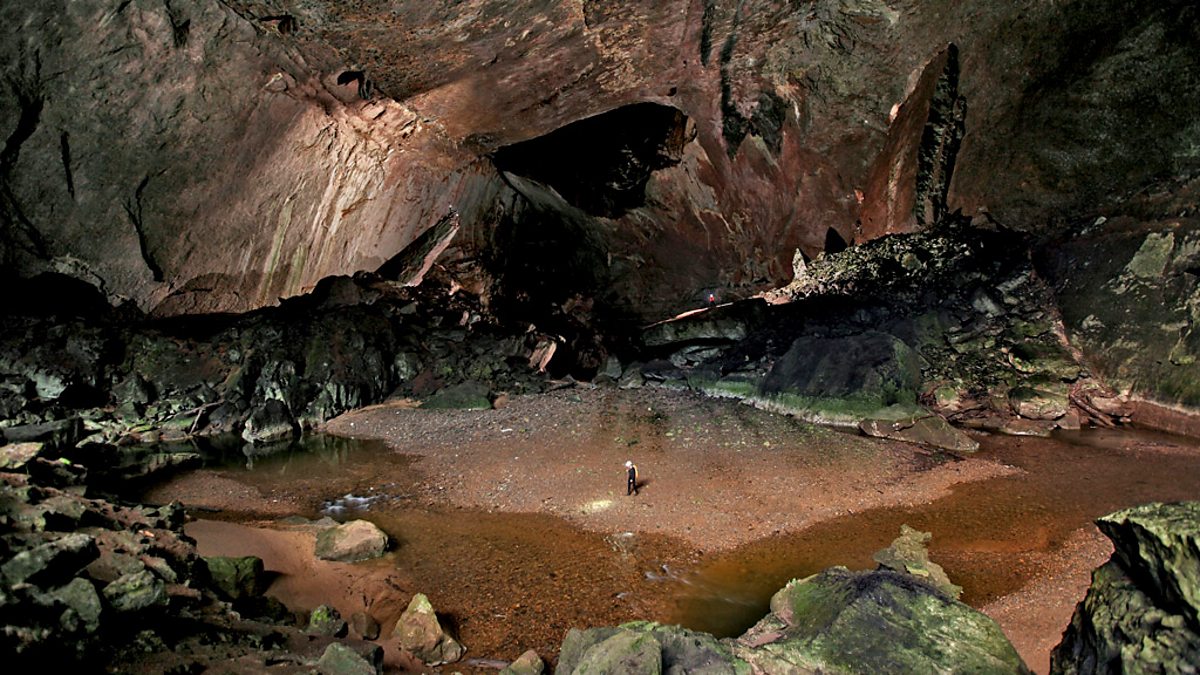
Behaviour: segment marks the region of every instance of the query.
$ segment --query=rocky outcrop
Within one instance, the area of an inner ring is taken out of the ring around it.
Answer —
[[[320,531],[316,537],[315,555],[320,559],[344,562],[354,562],[379,557],[387,550],[389,539],[385,533],[372,523],[362,520],[355,520]]]
[[[0,433],[11,442],[39,439],[58,448],[146,441],[178,441],[192,436],[239,435],[248,445],[286,441],[346,410],[379,402],[391,394],[437,398],[439,390],[451,388],[441,399],[461,390],[486,402],[489,391],[539,391],[542,378],[528,366],[529,355],[544,334],[484,318],[478,297],[431,283],[420,289],[403,288],[375,277],[327,281],[314,293],[278,308],[229,319],[170,323],[156,322],[130,311],[82,317],[27,315],[13,317],[0,326],[0,378],[9,383],[9,417],[0,416]],[[50,372],[55,386],[43,385]],[[78,358],[59,358],[63,352]]]
[[[1196,364],[1200,353],[1200,335],[1194,327],[1200,292],[1195,273],[1200,263],[1200,221],[1193,217],[1146,221],[1132,218],[1098,219],[1072,238],[1044,251],[1040,261],[1054,285],[1067,334],[1086,360],[1126,404],[1122,412],[1141,423],[1191,435],[1200,432],[1200,418],[1193,413],[1200,407],[1200,388]],[[1148,401],[1168,410],[1139,410],[1128,405],[1129,399]]]
[[[423,594],[417,592],[399,619],[393,632],[399,646],[426,664],[432,666],[459,661],[466,649],[445,631],[427,597]]]
[[[1052,654],[1051,672],[1055,673],[1152,672],[1192,672],[1200,658],[1200,508],[1200,501],[1171,504],[1150,504],[1114,513],[1097,520],[1097,525],[1113,541],[1115,552],[1109,561],[1095,571],[1086,597],[1078,606],[1063,639]]]
[[[745,302],[682,316],[670,322],[674,327],[653,326],[643,334],[648,353],[665,357],[678,371],[674,379],[712,395],[733,397],[818,422],[857,427],[866,434],[935,446],[961,453],[973,452],[979,444],[952,424],[1017,433],[1027,423],[1043,434],[1056,427],[1078,427],[1081,419],[1110,420],[1104,413],[1076,407],[1073,391],[1096,385],[1062,339],[1062,328],[1053,311],[1053,293],[1039,278],[1027,255],[1029,241],[1016,233],[950,220],[919,234],[895,235],[806,262],[798,254],[794,283],[764,296],[769,304]],[[716,322],[743,325],[741,340],[713,337]]]

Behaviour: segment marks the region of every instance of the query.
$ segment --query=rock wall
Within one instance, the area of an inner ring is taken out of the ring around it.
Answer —
[[[1187,113],[1200,103],[1197,9],[1189,2],[1036,2],[825,0],[803,3],[733,0],[402,3],[278,0],[60,0],[5,5],[0,50],[4,84],[0,89],[0,251],[9,267],[27,276],[49,269],[70,274],[161,314],[248,310],[303,291],[327,275],[377,268],[455,206],[464,218],[457,259],[485,258],[495,225],[524,197],[504,183],[488,159],[491,153],[607,111],[647,101],[673,107],[688,118],[693,132],[674,165],[654,171],[645,186],[646,203],[618,217],[589,216],[609,269],[591,293],[643,320],[689,306],[708,287],[737,295],[788,282],[795,248],[811,256],[834,245],[920,227],[955,209],[1041,232],[1149,189],[1170,191],[1200,169],[1200,125]]]

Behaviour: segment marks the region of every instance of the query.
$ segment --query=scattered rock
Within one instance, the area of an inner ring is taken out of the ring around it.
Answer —
[[[137,612],[154,607],[165,607],[168,600],[165,583],[148,570],[144,569],[126,574],[106,586],[103,590],[103,594],[109,605],[118,612],[129,613]]]
[[[100,555],[95,539],[87,534],[73,533],[62,537],[53,539],[35,547],[19,552],[0,567],[0,573],[9,584],[30,583],[53,586],[66,582]]]
[[[465,648],[444,631],[429,600],[424,594],[417,593],[398,621],[392,636],[397,638],[400,646],[428,665],[433,666],[458,661],[465,652]]]
[[[348,631],[348,626],[336,609],[327,605],[320,605],[311,612],[306,632],[315,635],[323,635],[331,637],[344,637]]]
[[[262,559],[255,556],[235,557],[214,556],[204,558],[214,586],[226,598],[234,601],[261,595],[265,589],[264,566]]]
[[[963,432],[953,427],[943,418],[937,415],[926,416],[894,421],[873,419],[863,420],[859,425],[859,429],[868,436],[883,438],[927,445],[959,453],[972,453],[978,450],[979,443]]]
[[[379,557],[386,551],[389,541],[388,536],[374,524],[363,520],[355,520],[321,531],[317,536],[315,554],[319,559],[343,562],[353,562]]]
[[[363,612],[355,612],[351,618],[350,624],[354,634],[365,640],[374,640],[379,637],[381,628],[379,623],[371,616]]]
[[[545,664],[537,652],[531,649],[523,653],[514,661],[500,671],[499,675],[543,675],[545,668]]]
[[[379,662],[372,662],[351,648],[343,644],[334,642],[327,647],[317,663],[317,668],[321,675],[377,675],[381,670]]]
[[[43,443],[33,442],[24,442],[22,443],[12,443],[0,447],[0,470],[21,472],[25,470],[27,464],[40,456],[45,447]]]
[[[957,600],[961,596],[962,588],[952,583],[941,566],[930,561],[926,544],[932,539],[932,533],[919,531],[905,524],[901,528],[901,534],[886,548],[875,553],[873,559],[880,565],[879,569],[884,569],[911,574],[927,581],[949,597]]]

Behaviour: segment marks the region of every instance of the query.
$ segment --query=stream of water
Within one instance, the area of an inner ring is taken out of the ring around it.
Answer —
[[[530,625],[544,626],[551,646],[572,626],[607,624],[642,616],[724,636],[737,636],[766,613],[770,596],[790,579],[804,577],[835,564],[855,569],[873,569],[872,554],[894,538],[903,524],[934,533],[929,553],[964,590],[963,600],[976,608],[1019,589],[1038,575],[1037,566],[1025,564],[1028,555],[1054,550],[1100,515],[1144,502],[1200,499],[1200,442],[1150,432],[1085,430],[1043,438],[990,436],[982,439],[981,456],[1023,469],[1014,475],[959,485],[947,496],[919,506],[879,508],[829,520],[795,534],[777,535],[695,562],[670,557],[670,542],[655,548],[651,538],[585,533],[566,521],[546,515],[489,513],[425,507],[387,486],[405,484],[409,461],[376,442],[314,436],[294,450],[260,458],[227,451],[224,472],[267,493],[274,488],[328,495],[332,480],[348,476],[373,488],[352,495],[331,495],[306,517],[365,518],[376,522],[401,543],[386,563],[403,570],[419,589],[456,589],[463,597],[460,604],[512,628],[496,645],[529,639]]]

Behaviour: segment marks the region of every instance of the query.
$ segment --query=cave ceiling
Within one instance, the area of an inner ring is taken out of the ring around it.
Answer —
[[[250,310],[311,289],[322,277],[380,268],[453,210],[461,224],[442,253],[447,262],[509,264],[532,249],[527,219],[580,234],[589,283],[570,292],[597,296],[630,315],[651,320],[694,304],[710,288],[736,298],[788,282],[796,250],[808,256],[891,233],[917,230],[950,213],[1043,235],[1116,211],[1154,219],[1194,202],[1200,165],[1200,18],[1192,1],[1132,2],[793,0],[350,2],[339,0],[52,0],[0,6],[0,134],[0,251],[8,269],[26,277],[49,272],[82,278],[110,296],[162,315]],[[557,275],[580,272],[557,263]]]

